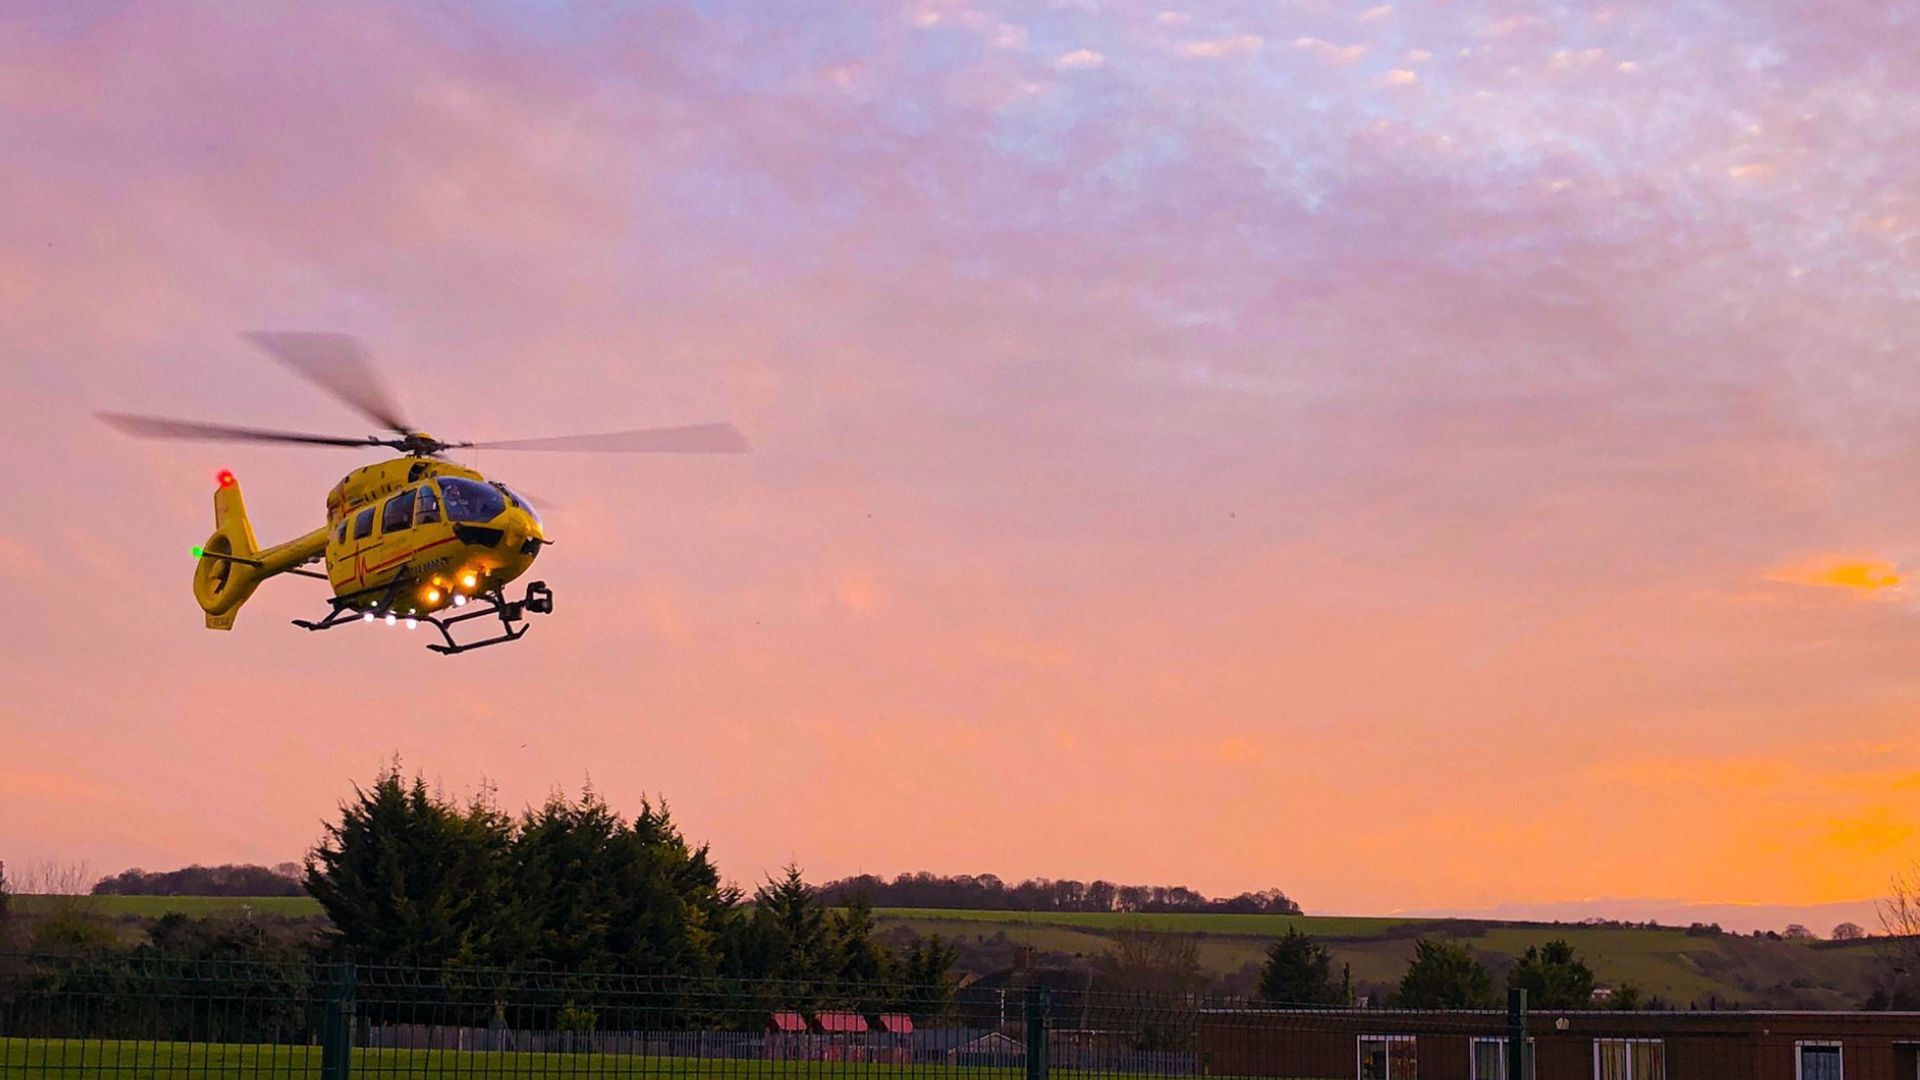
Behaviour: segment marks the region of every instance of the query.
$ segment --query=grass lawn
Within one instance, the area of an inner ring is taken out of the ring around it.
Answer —
[[[943,1080],[1020,1080],[1023,1070],[1002,1068],[971,1069],[942,1065],[897,1066],[818,1062],[584,1054],[356,1049],[352,1061],[353,1077],[408,1077],[435,1080],[469,1077],[585,1077],[848,1078],[934,1077]],[[127,1080],[189,1080],[207,1076],[268,1080],[311,1080],[320,1074],[320,1050],[306,1046],[132,1042],[111,1040],[36,1040],[0,1038],[0,1075],[10,1080],[60,1080],[95,1075]]]

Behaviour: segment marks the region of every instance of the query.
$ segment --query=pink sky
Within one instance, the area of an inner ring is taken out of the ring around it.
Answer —
[[[815,877],[925,869],[1184,883],[1218,893],[1279,885],[1317,912],[1476,908],[1610,896],[1803,905],[1871,897],[1920,851],[1920,619],[1911,585],[1920,505],[1909,491],[1920,430],[1920,37],[1901,4],[1056,3],[321,6],[295,15],[254,5],[30,4],[0,13],[0,444],[0,583],[10,602],[0,659],[0,860],[87,859],[96,870],[298,857],[342,796],[394,753],[456,793],[489,779],[510,807],[587,779],[623,807],[655,792],[742,882],[795,858]],[[273,582],[225,635],[200,630],[187,551],[211,530],[212,473],[234,468],[263,541],[309,530],[359,452],[132,442],[90,419],[97,408],[362,435],[365,425],[248,348],[237,330],[336,329],[363,337],[427,431],[478,440],[732,418],[756,443],[747,459],[481,458],[483,469],[553,499],[540,569],[559,606],[521,645],[445,660],[398,632],[303,633],[286,622],[321,611],[317,582]]]

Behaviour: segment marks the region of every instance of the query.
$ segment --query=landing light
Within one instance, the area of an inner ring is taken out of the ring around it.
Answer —
[[[424,596],[425,601],[430,604],[438,603],[441,599],[442,595],[439,589],[435,588],[430,588],[425,591]]]
[[[396,616],[390,612],[385,615],[384,621],[386,625],[391,626],[397,622]]]
[[[415,629],[419,622],[413,618],[409,618],[405,620],[405,625],[406,629],[411,630]]]
[[[468,598],[465,595],[457,594],[453,598],[453,603],[456,607],[463,606],[468,602]]]
[[[375,621],[376,617],[375,612],[369,611],[363,615],[363,621],[370,623]]]
[[[463,587],[470,589],[474,588],[477,584],[478,579],[477,576],[470,572],[462,575],[460,582]]]

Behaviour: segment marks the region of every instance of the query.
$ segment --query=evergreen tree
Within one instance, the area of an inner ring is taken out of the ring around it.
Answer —
[[[954,984],[950,972],[958,957],[958,950],[937,934],[913,938],[901,962],[901,972],[907,1000],[901,1003],[904,1010],[920,1022],[942,1018],[951,1011],[954,1000]]]
[[[826,911],[796,865],[789,864],[782,879],[770,881],[756,892],[753,921],[761,927],[763,975],[781,980],[813,981],[836,974],[836,942]]]
[[[1416,942],[1415,956],[1401,980],[1394,1002],[1397,1007],[1439,1009],[1472,1009],[1492,1007],[1496,1002],[1492,979],[1486,968],[1461,945],[1446,942],[1421,939]]]
[[[396,763],[342,806],[341,821],[326,826],[326,834],[306,864],[305,885],[327,913],[334,941],[363,962],[420,966],[462,964],[487,959],[493,951],[491,937],[503,927],[501,905],[508,823],[481,798],[464,810],[429,793],[423,779],[403,780]]]
[[[1286,934],[1269,945],[1258,988],[1258,995],[1267,1001],[1290,1004],[1340,1004],[1340,990],[1334,985],[1331,974],[1331,954],[1326,948],[1294,927],[1289,927]]]
[[[626,824],[588,787],[577,802],[555,792],[540,808],[524,813],[512,850],[512,890],[528,941],[528,957],[571,972],[606,968],[612,958],[613,917],[620,900],[621,861],[630,854],[620,842]]]
[[[841,981],[854,985],[871,985],[894,980],[897,976],[895,959],[890,950],[874,938],[875,926],[871,902],[862,894],[856,894],[840,909],[833,913],[831,936],[836,955],[833,962],[835,973]]]
[[[722,887],[707,846],[693,847],[683,838],[664,803],[656,809],[650,801],[643,801],[640,813],[620,837],[619,900],[614,916],[610,948],[623,969],[637,972],[683,975],[710,975],[717,969],[720,938],[733,914],[737,894]]]
[[[1595,981],[1593,971],[1574,954],[1572,946],[1562,938],[1547,943],[1543,948],[1530,946],[1508,977],[1509,988],[1526,988],[1530,1007],[1546,1009],[1575,1009],[1590,1006]]]

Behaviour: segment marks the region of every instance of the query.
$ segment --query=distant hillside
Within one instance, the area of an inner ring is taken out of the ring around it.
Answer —
[[[1681,929],[1647,929],[1483,920],[1264,915],[1049,913],[886,908],[876,911],[882,933],[938,933],[961,949],[960,971],[977,976],[1019,965],[1090,968],[1111,949],[1115,931],[1132,928],[1192,936],[1214,992],[1249,994],[1268,943],[1292,925],[1328,944],[1336,965],[1349,965],[1357,990],[1381,993],[1398,981],[1421,935],[1460,941],[1501,978],[1524,948],[1558,937],[1568,938],[1605,985],[1632,984],[1674,1006],[1833,1009],[1853,1009],[1869,996],[1880,944],[1876,942],[1796,942],[1727,934],[1693,934]],[[135,896],[49,897],[17,897],[17,910],[28,915],[67,900],[128,921],[130,934],[144,921],[174,911],[197,916],[245,913],[254,918],[315,920],[323,914],[311,897],[258,898]]]
[[[1605,986],[1631,983],[1671,1007],[1846,1009],[1859,1007],[1871,992],[1881,945],[1875,942],[1799,942],[1681,930],[1447,919],[1278,916],[1040,914],[893,909],[880,912],[881,926],[941,935],[960,946],[962,969],[981,974],[1019,964],[1090,968],[1110,950],[1114,931],[1130,927],[1194,936],[1202,965],[1216,992],[1251,994],[1268,943],[1292,925],[1328,945],[1336,966],[1349,965],[1356,990],[1383,996],[1410,963],[1418,937],[1439,937],[1462,943],[1501,980],[1525,948],[1556,938],[1567,938]]]

